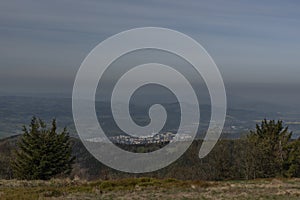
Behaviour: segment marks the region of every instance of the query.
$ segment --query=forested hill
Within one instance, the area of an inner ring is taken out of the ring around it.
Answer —
[[[300,167],[293,175],[289,174],[289,168],[285,169],[280,169],[274,161],[276,157],[267,157],[263,154],[254,155],[253,148],[244,140],[223,140],[219,141],[213,150],[208,156],[201,160],[197,157],[202,141],[200,140],[194,141],[188,151],[175,162],[167,167],[155,172],[143,174],[133,174],[123,173],[109,168],[98,161],[89,154],[79,139],[71,138],[73,145],[73,154],[76,158],[70,178],[78,177],[85,180],[108,179],[118,179],[132,177],[138,177],[173,178],[187,180],[220,180],[266,178],[282,176],[283,177],[291,176],[296,177],[300,175]],[[14,136],[0,140],[0,179],[7,179],[14,178],[10,164],[11,160],[14,159],[13,152],[16,147],[16,143],[20,136]],[[120,147],[126,150],[134,152],[145,152],[159,148],[159,144],[151,145],[121,145]],[[258,159],[265,159],[262,164],[265,164],[265,171],[261,171],[256,164],[262,161]],[[300,158],[300,148],[291,156]],[[294,166],[300,166],[300,159],[293,160]],[[283,164],[288,164],[285,160]],[[275,168],[275,171],[269,170]]]

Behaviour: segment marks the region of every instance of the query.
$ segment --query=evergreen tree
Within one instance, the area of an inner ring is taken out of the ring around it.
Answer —
[[[52,126],[49,130],[45,123],[40,119],[33,117],[30,124],[28,130],[25,125],[23,128],[24,135],[23,133],[21,140],[17,143],[18,148],[15,153],[16,157],[13,163],[14,174],[16,178],[23,179],[39,179],[46,180],[57,175],[64,174],[68,174],[71,172],[74,159],[71,154],[72,150],[71,145],[66,127],[61,133],[57,133],[56,121],[55,118],[52,122]]]
[[[289,152],[288,161],[286,162],[286,166],[287,170],[285,175],[288,177],[300,177],[300,138],[297,139],[290,143],[289,148],[288,146]]]
[[[284,127],[282,121],[275,122],[274,120],[267,121],[269,120],[264,119],[260,125],[256,124],[256,130],[250,132],[247,139],[248,143],[248,147],[252,147],[247,156],[252,163],[251,164],[252,167],[250,171],[249,177],[256,178],[265,178],[279,176],[283,176],[285,172],[286,168],[286,162],[288,161],[289,153],[288,146],[289,148],[292,133],[288,131],[288,127]]]

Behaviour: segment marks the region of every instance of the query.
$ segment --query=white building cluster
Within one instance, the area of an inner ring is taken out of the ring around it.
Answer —
[[[155,134],[154,136],[138,137],[134,137],[126,135],[122,135],[111,137],[110,136],[110,140],[114,143],[125,144],[154,144],[166,142],[170,142],[175,136],[176,135],[170,132],[165,132],[167,133]]]
[[[192,139],[192,137],[188,134],[175,134],[171,132],[164,132],[166,133],[153,134],[152,136],[136,137],[131,136],[127,135],[121,135],[110,137],[109,138],[110,141],[114,143],[121,144],[157,144],[166,142],[181,141],[187,141]],[[86,139],[86,141],[91,142],[96,142],[100,143],[101,142],[105,142],[107,139],[106,140],[102,138],[89,138],[91,139]]]

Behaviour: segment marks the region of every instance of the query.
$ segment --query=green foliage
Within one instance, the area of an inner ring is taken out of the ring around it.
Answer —
[[[286,162],[287,170],[285,174],[288,177],[300,177],[300,138],[296,140],[292,142],[291,142],[288,148],[289,152],[288,161]]]
[[[91,180],[100,179],[104,180],[111,179],[117,179],[133,177],[141,177],[164,178],[172,182],[173,178],[184,180],[233,180],[262,178],[283,177],[300,177],[300,139],[296,140],[291,140],[291,134],[281,121],[271,121],[263,120],[261,124],[257,125],[255,130],[251,131],[247,137],[234,140],[227,140],[223,139],[218,142],[209,155],[200,160],[197,156],[203,140],[195,140],[186,152],[175,162],[164,168],[154,172],[142,174],[134,174],[124,173],[110,168],[95,159],[84,147],[80,140],[76,138],[72,138],[73,155],[76,156],[76,162],[73,166],[74,168],[70,177],[76,176],[85,179]],[[17,158],[18,162],[14,161],[15,176],[22,179],[48,179],[56,174],[60,174],[70,171],[71,164],[68,164],[71,159],[68,139],[60,134],[56,134],[56,123],[54,122],[51,129],[47,129],[44,124],[37,119],[34,119],[34,125],[30,125],[30,130],[24,129],[24,133],[19,143]],[[11,178],[8,169],[8,159],[13,157],[10,152],[15,146],[16,138],[12,140],[6,140],[0,141],[0,176],[6,178]],[[158,149],[166,144],[131,145],[119,144],[119,147],[132,152],[150,152]],[[70,166],[65,168],[57,167],[60,162]],[[58,143],[57,141],[65,141],[65,146]],[[147,185],[152,184],[152,181],[145,181]],[[67,135],[65,130],[62,135]],[[51,141],[50,138],[57,138]],[[61,152],[68,152],[67,154]]]
[[[13,149],[15,149],[15,145],[13,143],[15,142],[11,142],[11,136],[8,140],[4,139],[5,140],[0,140],[0,153],[1,151],[0,158],[0,179],[11,179],[12,177],[12,176],[11,160],[13,156],[12,153]]]
[[[66,127],[61,133],[57,133],[56,121],[55,118],[52,122],[52,126],[49,130],[45,123],[40,119],[33,117],[28,130],[25,125],[23,129],[24,134],[22,136],[20,140],[17,144],[18,148],[15,152],[16,159],[13,162],[13,168],[15,177],[21,179],[39,179],[46,180],[51,178],[57,175],[64,174],[68,174],[71,172],[74,159],[71,154],[72,150],[71,145],[69,140],[69,136]]]
[[[288,131],[288,127],[284,127],[282,121],[275,122],[274,120],[267,121],[265,118],[260,125],[256,125],[256,131],[251,131],[247,138],[247,150],[246,154],[248,170],[248,177],[253,178],[266,178],[280,176],[284,176],[286,171],[289,166],[287,164],[289,157],[290,152],[289,149],[291,137],[292,133]]]

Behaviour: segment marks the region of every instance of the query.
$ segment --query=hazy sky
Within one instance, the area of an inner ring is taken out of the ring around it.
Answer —
[[[250,1],[216,0],[205,1],[175,0],[166,1],[162,0],[146,1],[141,0],[131,1],[126,0],[114,1],[79,0],[67,1],[63,0],[41,1],[19,0],[1,0],[0,8],[0,94],[8,94],[12,95],[38,93],[60,93],[71,94],[73,82],[77,71],[85,56],[100,42],[110,36],[122,31],[136,27],[155,26],[175,29],[192,37],[202,44],[214,59],[222,74],[228,93],[246,98],[265,94],[263,100],[276,98],[280,100],[282,94],[289,95],[286,99],[294,102],[300,102],[299,91],[300,80],[299,78],[300,72],[300,2],[296,0],[254,0]],[[269,89],[269,93],[264,90]]]

